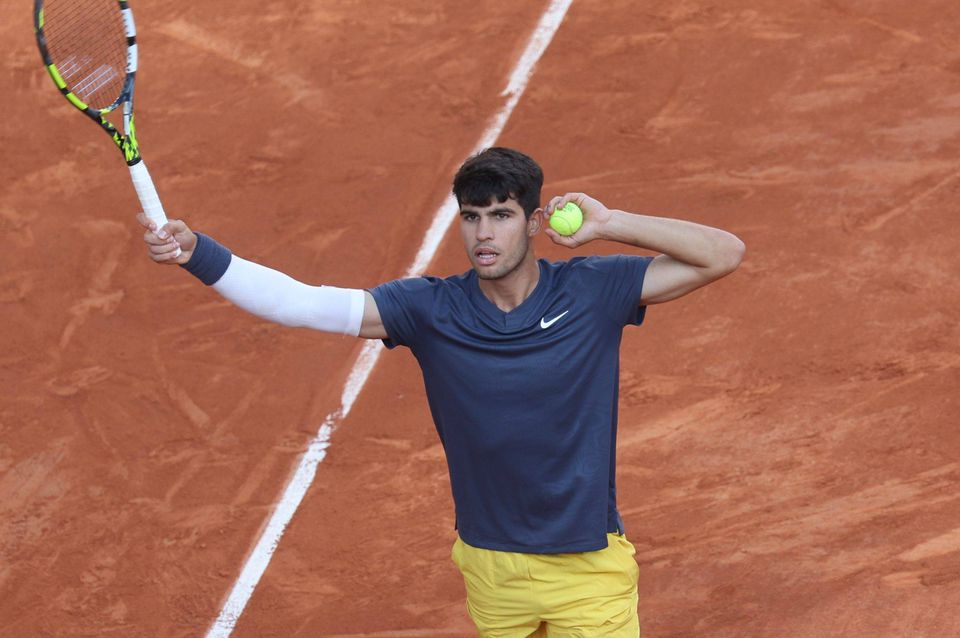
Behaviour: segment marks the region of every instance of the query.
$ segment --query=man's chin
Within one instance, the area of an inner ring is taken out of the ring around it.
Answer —
[[[506,273],[504,269],[500,264],[486,265],[482,265],[474,263],[473,268],[479,279],[488,280],[494,280],[502,278]]]

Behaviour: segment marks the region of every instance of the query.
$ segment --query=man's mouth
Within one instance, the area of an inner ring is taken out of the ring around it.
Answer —
[[[485,266],[492,265],[496,260],[498,253],[490,248],[482,247],[475,249],[474,253],[478,264]]]

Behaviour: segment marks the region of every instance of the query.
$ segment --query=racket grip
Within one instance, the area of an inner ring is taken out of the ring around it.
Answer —
[[[155,223],[158,230],[164,226],[168,220],[151,177],[143,160],[129,166],[130,174],[144,213]],[[181,252],[178,247],[175,257],[179,257]]]
[[[143,160],[129,166],[131,177],[143,210],[149,219],[155,222],[158,230],[168,222],[167,218],[152,179]]]

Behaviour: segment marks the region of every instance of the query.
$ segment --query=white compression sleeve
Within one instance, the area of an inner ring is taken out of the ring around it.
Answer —
[[[361,328],[365,298],[363,290],[338,288],[329,286],[311,286],[298,281],[283,273],[243,259],[233,255],[229,266],[220,279],[211,286],[224,297],[239,307],[263,319],[293,327],[307,327],[328,332],[358,336]]]

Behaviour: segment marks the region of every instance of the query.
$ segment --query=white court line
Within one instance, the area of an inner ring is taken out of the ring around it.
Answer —
[[[364,344],[347,380],[341,399],[341,407],[326,417],[316,436],[310,443],[242,570],[217,618],[207,634],[207,638],[226,638],[230,635],[271,559],[287,526],[315,477],[317,465],[324,459],[334,429],[348,414],[384,349],[379,340],[368,340]],[[471,155],[495,143],[524,92],[537,62],[549,45],[574,0],[552,0],[533,33],[510,78],[508,85],[501,95],[507,99],[472,151]],[[432,260],[447,229],[459,210],[454,196],[450,194],[438,210],[419,250],[406,276],[419,276]]]

